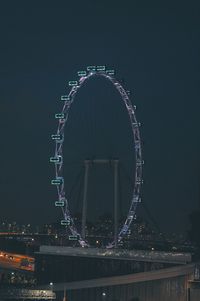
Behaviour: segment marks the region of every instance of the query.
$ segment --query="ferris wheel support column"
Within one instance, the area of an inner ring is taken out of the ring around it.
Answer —
[[[114,168],[114,247],[117,248],[118,240],[118,166],[119,160],[113,160]]]
[[[89,160],[85,160],[84,163],[85,167],[84,182],[83,202],[82,211],[82,231],[81,229],[82,238],[85,239],[86,233],[86,222],[87,206],[87,194],[88,184],[88,180],[89,166],[91,161]]]

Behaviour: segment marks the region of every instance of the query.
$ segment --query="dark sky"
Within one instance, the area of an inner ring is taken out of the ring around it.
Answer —
[[[200,106],[199,102],[200,88],[199,82],[200,18],[198,1],[177,2],[149,1],[96,1],[5,1],[1,4],[0,15],[1,30],[0,39],[1,44],[0,69],[0,129],[1,141],[0,208],[0,220],[16,221],[22,223],[42,223],[54,221],[58,214],[53,204],[56,197],[55,189],[49,184],[54,175],[54,169],[49,163],[49,157],[53,154],[54,146],[49,136],[56,131],[57,125],[53,113],[60,112],[61,104],[58,100],[61,95],[66,93],[68,80],[76,79],[76,72],[90,65],[106,65],[117,70],[117,79],[122,79],[126,88],[132,91],[132,100],[137,106],[137,116],[142,125],[141,132],[143,144],[143,156],[145,161],[143,199],[157,222],[163,231],[186,231],[188,224],[188,214],[199,206],[200,166],[199,153],[200,149],[199,118]],[[113,145],[109,147],[109,137],[104,140],[100,136],[95,149],[92,141],[89,156],[116,156],[117,142],[121,146],[124,135],[123,129],[120,125],[120,117],[118,110],[110,128],[114,132]],[[80,98],[91,99],[91,105],[86,102],[85,108],[86,116],[92,110],[96,111],[96,116],[88,127],[92,129],[90,133],[90,141],[100,133],[97,126],[106,110],[112,114],[111,109],[115,110],[115,105],[102,110],[98,100],[98,109],[94,102],[99,96],[97,85],[103,91],[103,83],[92,83]],[[77,116],[73,123],[80,127],[76,147],[85,143],[82,138],[80,112],[85,112],[82,103],[73,114]],[[114,91],[105,83],[105,96]],[[128,163],[130,153],[126,154],[125,148],[120,148]],[[80,147],[80,153],[73,160],[79,162],[83,155]],[[70,145],[71,153],[77,154],[73,149],[73,138]],[[122,122],[125,126],[126,120],[122,116]],[[105,148],[99,149],[98,143]],[[69,164],[72,171],[74,166]]]

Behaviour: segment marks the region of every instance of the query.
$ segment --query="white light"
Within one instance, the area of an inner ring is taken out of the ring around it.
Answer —
[[[105,298],[106,295],[105,291],[104,293],[103,291],[102,296],[104,296]]]
[[[53,282],[50,282],[50,286],[53,286]]]

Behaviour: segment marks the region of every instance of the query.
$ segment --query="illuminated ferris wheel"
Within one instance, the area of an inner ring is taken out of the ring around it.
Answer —
[[[130,122],[132,133],[132,137],[133,153],[135,157],[135,166],[132,195],[128,212],[125,221],[119,230],[117,230],[117,234],[107,247],[111,248],[116,246],[128,232],[131,224],[136,217],[137,204],[141,202],[140,196],[140,192],[142,181],[142,170],[143,162],[142,157],[140,133],[139,129],[140,125],[137,121],[135,111],[135,107],[131,102],[129,96],[129,92],[125,90],[118,80],[115,77],[115,70],[107,70],[105,66],[88,66],[86,71],[77,71],[78,80],[70,81],[68,83],[70,90],[68,94],[61,96],[61,100],[63,103],[63,107],[61,113],[55,114],[55,117],[58,121],[58,126],[56,134],[54,134],[50,137],[55,141],[55,152],[54,156],[50,158],[50,162],[55,163],[55,179],[51,180],[51,184],[56,186],[57,190],[58,198],[54,205],[57,207],[61,207],[63,218],[60,224],[69,229],[70,233],[69,239],[77,239],[82,247],[90,246],[86,240],[85,235],[81,235],[84,231],[79,234],[72,215],[70,211],[69,204],[65,191],[65,186],[63,172],[63,166],[64,162],[63,153],[64,133],[65,127],[67,124],[71,106],[75,99],[78,91],[86,81],[93,77],[102,77],[111,82],[120,95],[123,102],[126,108]]]

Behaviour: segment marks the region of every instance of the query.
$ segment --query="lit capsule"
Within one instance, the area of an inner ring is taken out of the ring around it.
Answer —
[[[86,71],[78,71],[77,74],[78,72],[78,76],[83,77],[84,77],[88,74],[87,73]]]
[[[55,179],[51,180],[51,184],[54,185],[60,185],[64,183],[64,179],[62,177],[58,177]]]
[[[64,207],[65,203],[65,201],[61,200],[59,201],[55,201],[55,206],[58,207]]]
[[[96,71],[96,66],[87,66],[87,71]]]
[[[97,66],[96,69],[98,71],[105,71],[105,66]]]
[[[70,86],[78,86],[78,81],[69,81],[68,84]]]
[[[56,119],[65,119],[66,115],[63,113],[56,113],[55,116]]]
[[[62,163],[62,156],[58,155],[59,156],[51,157],[50,158],[50,162],[53,163],[58,164]]]
[[[136,122],[132,123],[132,126],[135,127],[140,127],[141,125],[142,124],[138,122],[134,123]]]
[[[64,96],[61,96],[61,101],[70,101],[70,96],[66,95],[62,95]]]
[[[65,226],[69,226],[70,224],[70,218],[68,218],[64,220],[61,220],[61,225]]]
[[[64,137],[62,136],[64,135],[58,134],[52,134],[51,136],[52,140],[55,140],[57,142],[62,142]]]
[[[69,240],[79,240],[79,236],[77,235],[69,235]]]
[[[136,166],[142,166],[144,164],[144,160],[137,160],[136,162]]]
[[[106,73],[109,75],[114,75],[115,73],[115,71],[113,70],[106,70]]]

